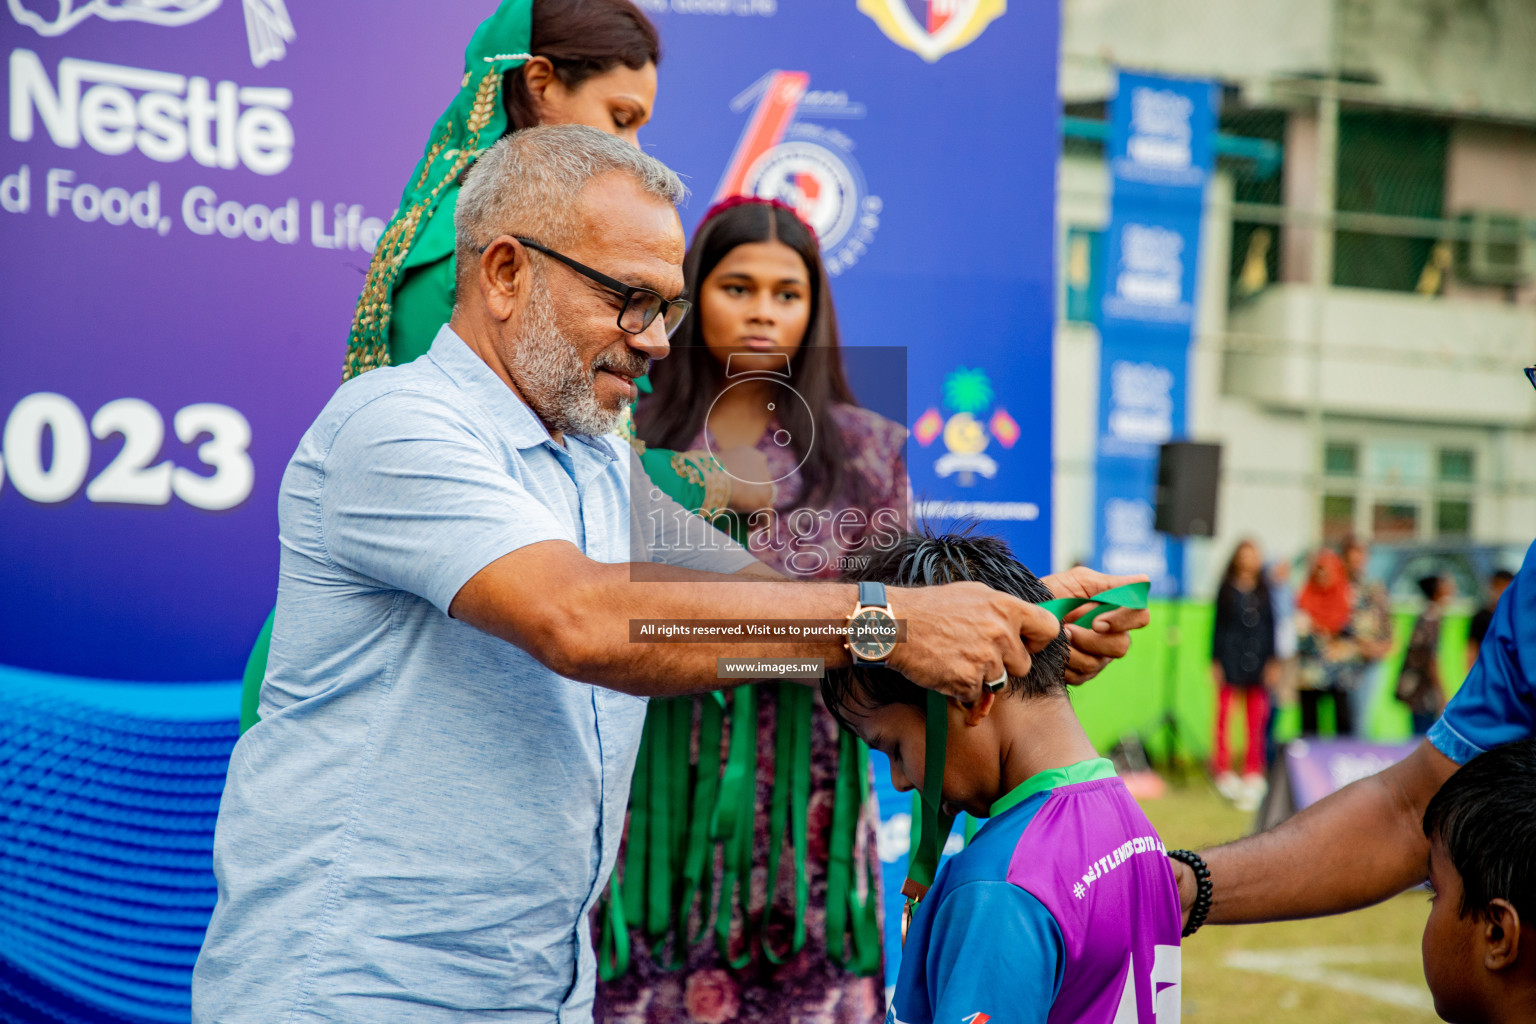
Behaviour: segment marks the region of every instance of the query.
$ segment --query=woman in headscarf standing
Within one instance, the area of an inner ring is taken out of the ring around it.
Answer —
[[[406,183],[397,212],[376,245],[362,294],[357,304],[345,356],[344,380],[376,367],[408,363],[427,351],[439,328],[450,319],[454,301],[454,218],[460,178],[481,152],[506,133],[539,124],[584,124],[638,143],[637,132],[650,120],[656,96],[660,44],[655,28],[632,0],[503,0],[475,32],[466,48],[461,88],[428,134],[423,156]],[[688,509],[741,507],[756,498],[754,494],[732,495],[731,478],[715,458],[656,449],[640,456],[646,473],[659,488]],[[274,620],[269,614],[246,665],[241,710],[241,731],[255,724]]]
[[[650,118],[655,99],[660,48],[655,28],[630,0],[505,0],[478,28],[467,47],[462,88],[431,131],[423,157],[409,179],[397,212],[378,243],[355,315],[346,357],[345,378],[378,366],[404,364],[424,353],[451,313],[454,300],[454,216],[460,179],[479,153],[508,132],[541,124],[584,124],[637,143],[637,132]]]
[[[1332,699],[1336,736],[1350,735],[1352,723],[1347,692],[1352,681],[1347,677],[1358,662],[1351,627],[1354,610],[1354,594],[1342,561],[1332,550],[1323,549],[1314,557],[1307,580],[1298,597],[1298,681],[1303,735],[1314,735],[1318,733],[1320,705],[1325,694]]]

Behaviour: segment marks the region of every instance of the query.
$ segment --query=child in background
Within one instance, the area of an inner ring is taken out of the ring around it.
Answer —
[[[945,813],[961,810],[987,820],[965,849],[943,865],[911,922],[887,1024],[959,1024],[991,1018],[1013,1022],[1069,1021],[1096,1024],[1177,1017],[1179,1003],[1181,913],[1174,877],[1160,839],[1107,761],[1099,757],[1074,714],[1064,689],[1065,642],[1060,638],[1034,657],[1030,672],[967,707],[951,700],[942,797]],[[889,757],[894,787],[909,792],[925,776],[927,692],[885,667],[859,666],[828,672],[821,685],[826,706],[843,725]],[[877,553],[861,578],[904,587],[971,579],[1035,603],[1051,599],[1050,591],[995,538],[929,534],[904,538],[894,549]]]
[[[1444,606],[1455,594],[1454,582],[1448,577],[1430,576],[1419,580],[1418,585],[1426,600],[1426,605],[1415,622],[1396,687],[1396,698],[1408,706],[1412,716],[1413,732],[1417,735],[1425,735],[1444,709],[1446,700],[1440,674],[1438,652]]]
[[[1460,768],[1428,803],[1422,824],[1430,843],[1429,878],[1434,895],[1422,942],[1424,971],[1438,1015],[1452,1024],[1495,1024],[1536,1020],[1536,740],[1522,740],[1481,754]]]

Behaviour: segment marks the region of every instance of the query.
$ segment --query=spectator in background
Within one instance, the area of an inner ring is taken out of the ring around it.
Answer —
[[[1427,603],[1415,622],[1396,687],[1396,698],[1409,706],[1415,735],[1424,736],[1438,718],[1445,705],[1445,696],[1438,664],[1438,653],[1444,607],[1455,594],[1454,582],[1448,576],[1430,576],[1419,579],[1418,583]]]
[[[1352,636],[1353,592],[1340,557],[1330,549],[1323,549],[1315,555],[1297,602],[1298,656],[1297,676],[1303,735],[1317,735],[1319,709],[1325,695],[1332,699],[1337,736],[1351,733],[1350,704],[1346,694],[1356,667],[1356,651]]]
[[[1514,574],[1505,568],[1494,572],[1489,579],[1487,602],[1475,612],[1470,621],[1466,652],[1466,669],[1470,671],[1478,656],[1482,642],[1488,631],[1496,607],[1504,591],[1513,580]]]
[[[1214,749],[1214,767],[1218,791],[1245,810],[1255,809],[1263,795],[1266,735],[1270,715],[1266,681],[1273,673],[1276,642],[1275,619],[1268,585],[1264,579],[1262,554],[1254,541],[1246,539],[1238,544],[1227,566],[1217,594],[1213,634],[1212,675],[1219,692]],[[1243,776],[1241,780],[1231,769],[1228,728],[1232,700],[1240,694],[1245,703],[1247,728]]]
[[[1270,697],[1269,721],[1266,727],[1266,763],[1272,763],[1277,754],[1274,736],[1274,725],[1281,707],[1288,707],[1296,701],[1296,666],[1298,642],[1296,615],[1296,594],[1291,582],[1291,563],[1282,559],[1269,563],[1265,573],[1275,625],[1275,656],[1266,686]]]
[[[1370,579],[1367,574],[1369,547],[1363,540],[1351,537],[1342,545],[1341,554],[1353,594],[1353,603],[1351,631],[1355,650],[1354,670],[1341,676],[1340,681],[1347,694],[1353,735],[1362,739],[1367,737],[1373,708],[1377,704],[1382,682],[1382,660],[1392,649],[1393,627],[1387,590],[1382,583]],[[1341,726],[1338,734],[1343,735],[1347,730]]]

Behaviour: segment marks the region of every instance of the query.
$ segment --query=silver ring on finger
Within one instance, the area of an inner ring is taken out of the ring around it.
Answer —
[[[1006,668],[997,680],[988,681],[983,683],[984,688],[990,692],[997,693],[1006,687],[1009,678]]]

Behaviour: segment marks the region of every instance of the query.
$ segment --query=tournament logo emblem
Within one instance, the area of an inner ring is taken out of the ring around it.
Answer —
[[[974,486],[977,475],[990,479],[995,476],[998,468],[996,461],[984,453],[993,438],[1005,448],[1010,448],[1020,439],[1020,426],[1003,408],[993,406],[994,394],[990,381],[983,370],[960,367],[946,375],[943,385],[943,405],[953,413],[946,419],[937,408],[930,407],[913,425],[912,436],[925,448],[941,437],[947,451],[934,464],[935,473],[941,477],[956,475],[960,486]],[[992,409],[991,417],[986,417],[987,409]]]
[[[839,91],[810,91],[810,76],[806,72],[774,70],[765,75],[733,100],[730,107],[740,113],[750,106],[753,110],[715,194],[716,201],[735,194],[777,199],[791,206],[817,235],[828,273],[834,277],[855,264],[873,240],[882,208],[881,198],[870,194],[853,154],[854,142],[846,133],[817,121],[862,119],[866,109]]]
[[[826,247],[835,247],[847,234],[857,214],[861,189],[851,165],[844,157],[813,141],[792,141],[776,147],[763,155],[747,173],[745,191],[758,197],[775,198],[792,205],[810,225]]]
[[[931,63],[975,40],[991,22],[1004,13],[1007,0],[858,0],[858,9],[870,17],[890,39]]]

